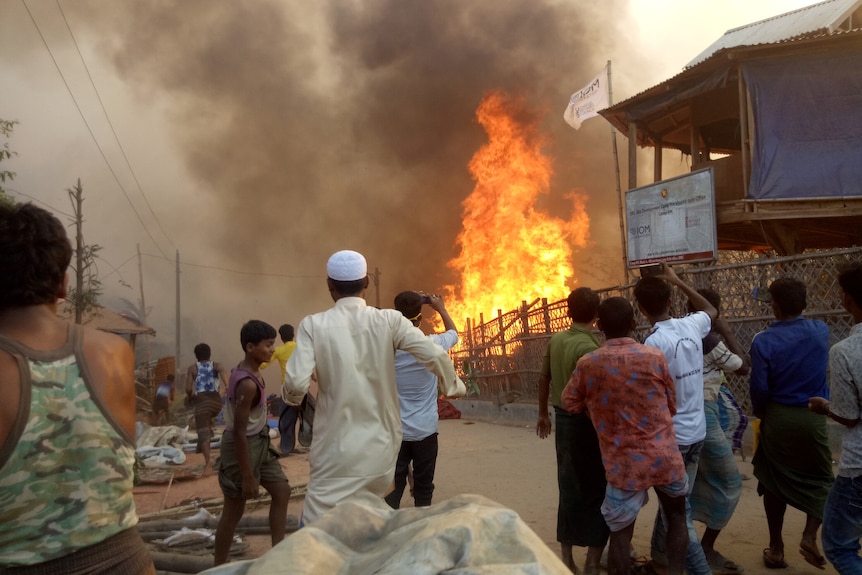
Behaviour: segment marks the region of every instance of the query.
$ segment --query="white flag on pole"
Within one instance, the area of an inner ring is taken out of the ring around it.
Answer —
[[[575,129],[579,129],[584,120],[597,116],[599,111],[609,107],[608,68],[607,64],[602,71],[584,87],[573,94],[563,115],[564,120]]]

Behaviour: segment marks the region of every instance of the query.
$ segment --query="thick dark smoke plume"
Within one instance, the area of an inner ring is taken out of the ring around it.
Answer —
[[[193,239],[225,266],[322,278],[326,257],[336,249],[357,248],[382,272],[381,303],[386,306],[401,289],[434,289],[456,280],[445,263],[458,254],[455,239],[461,228],[461,201],[474,189],[466,165],[486,136],[473,115],[484,94],[497,88],[525,98],[550,137],[547,152],[556,170],[546,208],[564,220],[571,205],[561,197],[574,189],[587,193],[597,251],[603,249],[603,236],[618,242],[618,229],[600,222],[617,221],[608,126],[575,132],[561,120],[569,95],[599,71],[624,35],[626,1],[617,0],[598,3],[574,0],[334,0],[328,1],[144,0],[118,3],[93,2],[86,13],[78,6],[77,17],[112,37],[100,48],[143,101],[169,101],[174,137],[180,140],[188,169],[208,190],[201,209],[207,221],[193,221]],[[323,291],[323,280],[283,280],[286,301]],[[297,317],[318,309],[295,303],[290,313]]]

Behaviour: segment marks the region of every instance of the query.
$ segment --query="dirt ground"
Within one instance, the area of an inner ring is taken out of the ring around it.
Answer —
[[[552,438],[542,440],[537,437],[533,426],[502,425],[470,420],[448,420],[440,422],[440,450],[435,481],[435,503],[463,493],[480,494],[516,511],[521,517],[556,554],[560,549],[555,537],[557,497],[554,444]],[[746,573],[756,575],[776,572],[763,566],[762,551],[768,544],[767,524],[761,500],[757,495],[749,458],[748,462],[738,461],[744,477],[742,498],[730,523],[717,540],[716,549],[745,568]],[[214,475],[205,478],[174,481],[168,490],[167,484],[144,484],[134,490],[139,516],[176,506],[195,498],[208,499],[222,497],[217,479]],[[822,572],[804,561],[797,549],[805,518],[801,512],[788,507],[784,529],[787,569],[779,571],[790,575]],[[656,497],[652,494],[648,505],[642,511],[636,524],[634,544],[639,554],[649,555],[649,539],[656,509]],[[280,459],[281,464],[293,486],[308,481],[308,454],[296,454]],[[259,556],[270,548],[269,537],[256,535],[246,538],[250,546],[245,558]],[[299,516],[302,506],[301,500],[293,499],[287,514]],[[202,462],[202,455],[188,454],[187,466]],[[584,551],[576,548],[576,560],[583,565]],[[268,510],[264,507],[250,513],[265,516]],[[401,506],[413,506],[406,493]],[[829,564],[825,573],[837,573]]]

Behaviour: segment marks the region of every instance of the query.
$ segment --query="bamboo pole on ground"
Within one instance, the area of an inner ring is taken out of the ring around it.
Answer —
[[[190,504],[167,509],[165,510],[139,516],[139,529],[140,523],[156,519],[160,519],[179,516],[196,512],[202,508],[212,511],[219,511],[224,505],[224,498],[215,498]],[[271,503],[271,498],[267,492],[256,499],[249,500],[247,503],[246,511],[251,511],[263,504]],[[304,497],[308,485],[304,483],[291,487],[291,500],[300,497]]]

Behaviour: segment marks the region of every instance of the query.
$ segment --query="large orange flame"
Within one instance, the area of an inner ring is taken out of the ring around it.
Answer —
[[[570,193],[565,197],[572,201],[572,213],[568,220],[550,216],[537,210],[536,203],[541,194],[547,194],[553,172],[550,159],[542,153],[543,138],[534,123],[515,120],[525,115],[522,102],[498,90],[485,96],[477,111],[477,119],[487,132],[489,141],[476,152],[468,166],[476,183],[474,189],[464,202],[463,228],[457,239],[461,253],[447,264],[461,275],[460,285],[445,286],[447,309],[460,329],[468,316],[476,323],[482,313],[487,321],[500,310],[504,312],[518,308],[522,302],[543,298],[553,301],[564,299],[577,282],[572,261],[573,247],[586,247],[589,231],[589,220],[582,195]]]

